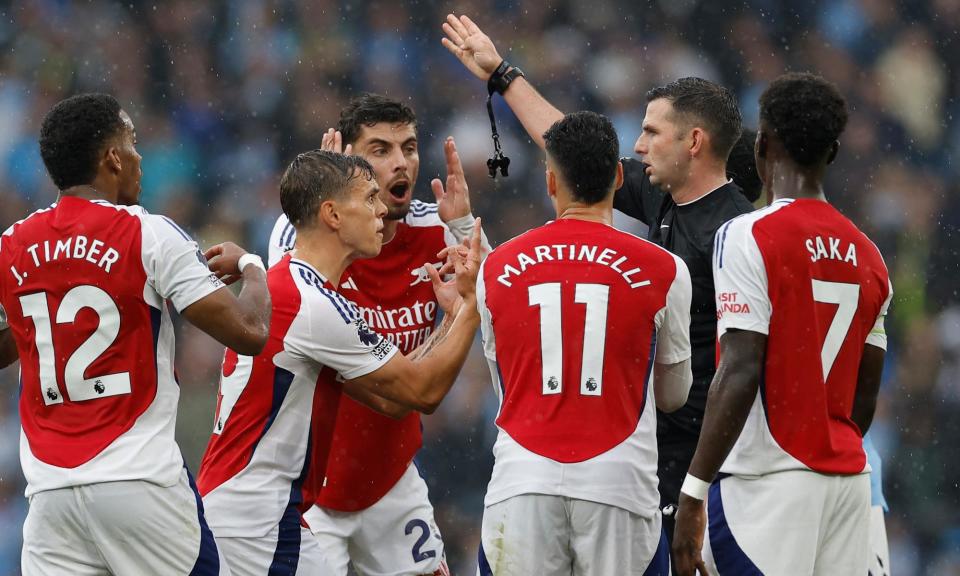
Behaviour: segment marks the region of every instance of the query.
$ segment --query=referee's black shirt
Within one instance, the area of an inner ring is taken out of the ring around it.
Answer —
[[[639,160],[624,158],[622,162],[624,169],[624,183],[614,196],[614,208],[649,225],[648,239],[680,257],[688,267],[692,284],[691,323],[690,331],[693,381],[686,406],[672,413],[658,413],[658,434],[661,443],[671,441],[663,434],[668,430],[688,439],[691,434],[694,447],[701,427],[708,388],[716,369],[716,314],[714,284],[711,266],[715,233],[722,224],[739,215],[753,210],[753,206],[744,196],[740,188],[731,182],[690,203],[678,206],[670,195],[651,183],[645,172],[645,167]]]

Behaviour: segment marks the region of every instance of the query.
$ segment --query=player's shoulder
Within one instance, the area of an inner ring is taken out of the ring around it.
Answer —
[[[353,323],[361,316],[356,304],[346,298],[327,284],[326,279],[310,265],[297,259],[289,259],[280,262],[289,266],[289,274],[297,288],[303,303],[300,310],[305,310],[312,318],[311,324],[321,325],[340,320],[347,324]]]
[[[438,205],[434,203],[429,203],[414,199],[411,202],[409,210],[403,222],[412,227],[429,227],[433,226],[446,227],[439,216]]]
[[[55,203],[47,207],[39,209],[29,214],[23,218],[15,222],[0,234],[0,246],[2,246],[3,239],[13,236],[16,232],[26,224],[35,222],[40,219],[42,219],[45,214],[48,214],[56,208],[57,204]]]
[[[545,224],[526,231],[510,239],[503,242],[499,245],[491,250],[485,260],[494,257],[494,261],[498,258],[510,255],[522,250],[539,241],[543,234],[546,227],[554,221]]]
[[[782,199],[774,202],[769,205],[747,213],[743,213],[728,220],[717,230],[716,237],[721,240],[732,236],[730,235],[743,235],[752,233],[753,228],[759,223],[776,215],[786,208],[788,208],[795,202],[791,199]]]

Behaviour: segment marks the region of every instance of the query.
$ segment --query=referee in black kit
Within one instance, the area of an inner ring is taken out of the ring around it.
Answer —
[[[686,406],[670,414],[658,413],[658,472],[662,507],[676,504],[682,482],[696,448],[706,402],[707,391],[716,367],[716,309],[711,264],[714,234],[725,221],[754,209],[739,187],[727,178],[727,160],[741,133],[741,116],[733,95],[723,87],[699,78],[684,78],[648,92],[646,117],[635,150],[644,160],[623,159],[624,185],[615,194],[614,207],[649,226],[649,239],[683,258],[689,269],[693,286],[691,317],[692,368],[694,380]],[[469,18],[450,15],[444,25],[443,45],[473,73],[504,97],[530,136],[542,148],[544,144],[542,134],[564,115],[541,96],[516,68],[502,60],[492,42]],[[673,519],[668,509],[663,521],[668,537],[672,537]]]

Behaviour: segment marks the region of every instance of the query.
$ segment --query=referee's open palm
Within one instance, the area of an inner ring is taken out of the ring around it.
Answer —
[[[487,81],[503,60],[497,51],[491,39],[468,17],[464,15],[458,17],[452,14],[448,14],[446,21],[442,26],[447,38],[441,38],[442,44],[453,54],[475,75],[482,80]]]

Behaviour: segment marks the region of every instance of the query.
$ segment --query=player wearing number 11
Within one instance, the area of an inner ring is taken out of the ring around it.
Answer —
[[[547,189],[558,219],[504,243],[488,256],[479,275],[477,291],[485,353],[500,401],[494,468],[485,501],[479,574],[565,576],[584,574],[669,574],[669,561],[658,504],[656,422],[655,406],[669,412],[685,404],[692,379],[689,334],[691,287],[688,269],[680,258],[653,244],[611,227],[613,193],[623,180],[616,133],[607,118],[589,111],[565,115],[545,133]]]
[[[882,254],[860,230],[827,202],[822,186],[824,173],[838,152],[838,139],[847,121],[846,103],[835,87],[817,75],[791,73],[773,81],[760,98],[760,124],[755,149],[757,167],[771,201],[770,206],[730,221],[717,231],[713,266],[716,288],[721,361],[709,394],[702,434],[681,494],[673,545],[678,573],[790,575],[867,574],[869,565],[870,470],[861,442],[872,421],[886,345],[883,321],[892,292]]]

